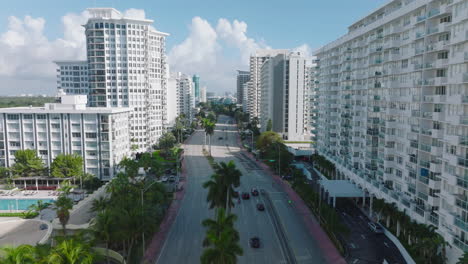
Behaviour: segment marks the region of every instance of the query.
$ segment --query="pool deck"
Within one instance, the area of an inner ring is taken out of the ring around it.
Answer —
[[[7,195],[3,194],[8,191],[6,190],[1,190],[3,193],[0,194],[0,200],[13,200],[18,199],[22,200],[31,199],[50,200],[54,200],[58,199],[56,194],[52,195],[52,191],[35,191],[31,194],[29,195],[24,195],[24,192],[20,191],[16,191],[13,195]],[[17,210],[11,209],[13,210],[0,210],[0,213],[15,212],[21,212],[25,210]],[[31,193],[33,191],[27,191]]]
[[[42,239],[46,236],[48,230],[40,230],[40,225],[44,223],[38,220],[30,219],[32,220],[27,220],[9,217],[7,218],[0,217],[0,246],[4,246],[8,245],[13,246],[17,246],[23,244],[35,245]]]

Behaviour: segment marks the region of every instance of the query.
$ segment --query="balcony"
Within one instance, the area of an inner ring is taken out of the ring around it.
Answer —
[[[466,232],[468,232],[468,222],[464,221],[460,216],[456,216],[454,222],[455,226],[459,227],[461,229]]]

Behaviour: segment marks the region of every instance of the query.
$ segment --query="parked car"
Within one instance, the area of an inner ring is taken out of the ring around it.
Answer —
[[[264,205],[260,203],[258,203],[257,206],[257,210],[262,211],[266,210],[265,209]]]
[[[167,182],[168,181],[168,177],[166,176],[162,176],[161,178],[162,182]]]
[[[175,180],[175,175],[174,177],[173,175],[169,177],[169,182],[174,182]]]
[[[371,230],[375,233],[380,234],[384,233],[384,231],[380,224],[378,223],[373,222],[369,222],[368,224]]]
[[[259,248],[260,246],[260,241],[259,237],[254,237],[250,238],[250,246],[253,248]]]

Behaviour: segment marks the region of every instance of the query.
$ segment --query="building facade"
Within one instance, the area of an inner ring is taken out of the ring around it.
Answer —
[[[193,75],[192,79],[193,83],[193,85],[194,93],[193,91],[194,97],[194,104],[198,103],[200,99],[200,77],[197,75]]]
[[[57,65],[57,89],[66,92],[67,94],[84,95],[89,95],[88,69],[88,65],[87,61],[54,61]]]
[[[14,155],[17,150],[32,149],[37,151],[38,156],[42,158],[46,166],[50,166],[55,157],[60,154],[76,154],[83,157],[84,165],[84,171],[94,175],[102,180],[109,180],[117,174],[117,165],[130,151],[129,120],[132,110],[128,108],[118,108],[86,107],[87,99],[86,95],[62,95],[60,103],[47,104],[43,107],[26,107],[0,108],[0,166],[11,167],[14,163]]]
[[[250,56],[249,69],[250,83],[248,87],[248,97],[247,108],[249,115],[250,120],[255,117],[260,118],[261,87],[261,68],[264,62],[269,58],[275,56],[279,54],[286,54],[290,52],[287,50],[260,49]]]
[[[184,114],[187,118],[192,119],[194,114],[194,96],[193,81],[191,77],[182,73],[179,72],[175,73],[171,73],[171,76],[169,80],[171,87],[170,89],[176,89],[176,96],[177,100],[174,102],[176,106],[177,112],[177,116]]]
[[[304,135],[307,122],[307,115],[308,101],[306,97],[307,91],[305,70],[306,66],[306,59],[296,52],[280,54],[266,59],[261,67],[261,75],[260,79],[261,87],[260,118],[261,131],[266,131],[268,122],[272,122],[272,130],[282,135],[283,139],[297,141],[304,140]]]
[[[152,25],[154,20],[126,18],[118,11],[112,8],[92,8],[88,10],[90,17],[85,26],[84,24],[87,43],[87,52],[89,89],[89,104],[93,107],[131,107],[133,111],[130,121],[130,136],[137,152],[149,150],[158,140],[164,129],[164,120],[166,116],[164,105],[167,80],[166,70],[165,39],[169,34],[157,31]]]
[[[237,103],[239,104],[243,104],[244,93],[244,84],[250,80],[250,76],[249,71],[245,71],[239,70],[237,72],[236,85],[237,83]]]
[[[463,251],[468,251],[468,68],[468,0],[396,0],[390,2],[349,27],[349,32],[337,40],[319,49],[316,54],[318,61],[318,86],[317,151],[335,164],[338,171],[338,177],[347,178],[354,182],[368,194],[396,204],[401,211],[405,210],[410,217],[418,222],[436,226],[438,231],[452,247],[447,247],[447,258],[453,264]]]
[[[206,103],[207,101],[207,94],[206,96],[207,91],[207,87],[205,86],[204,86],[200,88],[200,100],[198,100],[202,103]]]

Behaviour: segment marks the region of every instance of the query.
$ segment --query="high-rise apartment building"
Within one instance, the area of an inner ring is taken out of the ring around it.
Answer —
[[[193,83],[194,95],[194,104],[199,102],[200,98],[200,77],[197,75],[193,75],[192,79]]]
[[[205,86],[204,86],[200,88],[200,100],[198,100],[202,103],[206,103],[207,101],[206,95],[207,91],[207,87]]]
[[[133,143],[136,147],[136,151],[146,151],[154,145],[163,131],[166,114],[165,112],[166,70],[165,39],[168,34],[158,31],[152,26],[153,20],[143,19],[126,18],[118,11],[112,8],[93,8],[88,9],[90,17],[85,26],[87,45],[87,52],[89,87],[89,104],[93,107],[129,107],[134,110],[130,120],[131,124],[130,135]]]
[[[317,151],[335,164],[340,178],[348,178],[362,188],[366,193],[393,203],[417,222],[433,225],[451,246],[447,248],[447,258],[453,264],[463,251],[468,251],[468,51],[468,0],[394,0],[351,25],[347,34],[319,49],[316,54],[318,61],[318,90]]]
[[[250,82],[248,89],[248,94],[247,111],[249,114],[249,118],[251,119],[255,117],[260,118],[261,87],[261,67],[266,60],[271,57],[275,56],[279,54],[286,54],[290,52],[287,50],[260,49],[250,56],[249,70]]]
[[[61,90],[67,93],[67,94],[86,95],[89,93],[88,70],[88,65],[87,61],[72,61],[54,61],[57,65],[57,89]]]
[[[279,54],[266,59],[261,66],[261,70],[260,81],[261,85],[260,118],[261,130],[265,131],[269,122],[272,122],[272,130],[282,135],[283,139],[296,141],[304,139],[305,126],[308,124],[306,115],[309,102],[306,97],[307,92],[306,77],[306,59],[296,52],[292,52],[285,54]]]
[[[56,155],[62,154],[77,154],[83,157],[84,171],[94,175],[102,180],[109,180],[116,175],[118,163],[130,152],[129,120],[132,110],[127,108],[86,107],[87,101],[87,95],[62,95],[59,103],[47,104],[43,107],[24,107],[0,108],[0,166],[9,167],[14,164],[14,155],[17,150],[33,149],[49,168]]]
[[[245,71],[239,70],[237,72],[237,102],[238,104],[242,104],[243,102],[243,96],[244,98],[243,91],[244,87],[243,85],[250,80],[250,76],[249,71]]]
[[[175,73],[171,73],[171,76],[169,80],[170,88],[171,90],[173,85],[175,89],[177,94],[176,96],[177,100],[175,103],[177,107],[177,115],[184,114],[187,118],[192,119],[194,114],[194,98],[193,79],[189,76],[182,73],[179,72]]]

